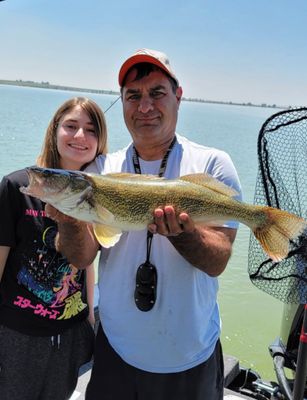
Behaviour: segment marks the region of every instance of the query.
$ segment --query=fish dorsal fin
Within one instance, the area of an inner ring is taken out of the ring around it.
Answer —
[[[114,178],[116,179],[131,180],[148,181],[164,180],[165,178],[154,175],[148,174],[144,174],[126,173],[121,172],[119,173],[109,173],[103,176]]]
[[[118,172],[114,173],[108,173],[103,176],[113,178],[128,179],[133,178],[135,175],[136,174],[121,172]]]
[[[212,190],[226,196],[233,197],[238,195],[238,192],[234,189],[219,181],[212,176],[208,174],[204,173],[194,173],[196,174],[191,174],[182,176],[181,175],[180,180],[186,181]]]
[[[97,224],[93,224],[93,227],[94,233],[97,239],[101,246],[105,248],[109,248],[115,245],[119,240],[122,233],[120,229],[112,227],[107,225]]]

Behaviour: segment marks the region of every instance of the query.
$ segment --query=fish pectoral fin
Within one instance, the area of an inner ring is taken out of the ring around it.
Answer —
[[[97,205],[95,206],[97,214],[99,217],[99,222],[100,220],[102,224],[110,225],[112,224],[114,220],[114,216],[110,211],[103,207],[99,205]]]
[[[191,174],[182,176],[181,175],[180,180],[186,181],[206,188],[214,191],[221,194],[229,197],[233,197],[238,195],[238,192],[234,189],[219,181],[217,179],[210,175],[205,173],[194,173],[196,174]]]
[[[122,233],[123,232],[119,229],[111,226],[99,224],[93,224],[94,233],[97,239],[101,246],[105,248],[109,248],[115,245],[119,240]]]

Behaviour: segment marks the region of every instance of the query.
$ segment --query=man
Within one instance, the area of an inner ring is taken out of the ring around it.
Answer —
[[[223,358],[219,340],[220,330],[220,319],[216,300],[218,287],[217,276],[223,272],[231,255],[232,244],[236,235],[237,223],[229,222],[222,227],[197,226],[185,212],[177,216],[172,205],[154,210],[153,223],[148,228],[153,235],[145,231],[125,232],[118,243],[110,249],[101,248],[99,286],[100,295],[99,306],[101,325],[97,334],[95,356],[91,379],[88,385],[86,399],[145,400],[218,400],[223,398]],[[127,148],[113,154],[98,157],[88,170],[98,173],[125,172],[160,175],[168,179],[199,172],[207,172],[240,192],[240,186],[235,169],[228,155],[224,152],[193,143],[176,133],[177,116],[182,96],[182,90],[165,54],[154,50],[142,49],[127,59],[123,64],[119,73],[124,119],[134,142]],[[90,228],[79,222],[59,217],[59,233],[58,246],[73,264],[85,265],[94,259],[99,246]]]

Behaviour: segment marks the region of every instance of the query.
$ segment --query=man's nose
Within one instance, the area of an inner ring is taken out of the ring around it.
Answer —
[[[148,112],[153,110],[153,102],[151,98],[149,97],[142,97],[140,100],[138,108],[138,111],[142,113],[148,113]]]

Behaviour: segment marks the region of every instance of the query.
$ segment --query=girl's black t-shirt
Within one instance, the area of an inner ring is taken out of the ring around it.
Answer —
[[[88,307],[86,303],[85,278],[85,272],[76,268],[63,256],[55,250],[54,241],[57,231],[57,224],[47,217],[44,208],[45,204],[38,199],[22,194],[18,188],[28,185],[28,177],[25,169],[6,176],[2,179],[0,186],[0,246],[9,246],[10,250],[0,285],[0,324],[25,334],[40,336],[48,336],[59,334],[77,322],[87,317],[88,313]]]

